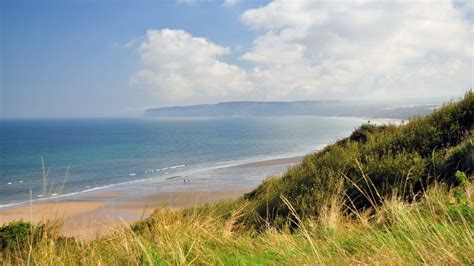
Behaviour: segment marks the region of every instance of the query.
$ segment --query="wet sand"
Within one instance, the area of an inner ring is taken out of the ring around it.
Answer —
[[[178,191],[159,191],[155,194],[123,200],[123,193],[110,191],[85,195],[78,200],[57,200],[53,202],[46,202],[24,205],[0,211],[0,225],[16,220],[23,220],[35,223],[50,221],[56,221],[60,226],[60,233],[65,236],[75,237],[82,240],[88,240],[109,234],[122,227],[126,227],[133,222],[149,215],[155,208],[164,206],[176,209],[191,206],[197,206],[209,203],[214,203],[226,199],[234,199],[253,189],[253,187],[223,188],[196,188],[189,186],[186,190]],[[289,165],[302,161],[302,156],[268,160],[228,167],[237,168],[261,167],[273,165]]]

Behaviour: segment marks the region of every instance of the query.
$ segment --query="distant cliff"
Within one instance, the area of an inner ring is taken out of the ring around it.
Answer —
[[[145,112],[145,116],[150,117],[224,117],[247,116],[349,116],[379,118],[389,118],[406,119],[416,115],[424,115],[432,112],[438,104],[422,102],[407,103],[403,105],[400,103],[383,103],[344,101],[305,101],[283,102],[267,102],[245,101],[237,102],[225,102],[214,104],[167,107],[148,109]]]

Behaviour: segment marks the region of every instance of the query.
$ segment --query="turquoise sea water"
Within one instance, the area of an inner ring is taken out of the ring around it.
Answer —
[[[53,195],[76,193],[138,180],[153,180],[158,182],[172,176],[208,168],[218,167],[271,158],[286,157],[308,153],[349,134],[354,128],[366,121],[359,118],[301,117],[268,117],[260,118],[158,119],[46,119],[24,120],[0,120],[0,208],[32,199],[38,200]],[[43,157],[48,175],[48,186],[46,196],[43,189],[43,180],[41,175]],[[63,191],[60,192],[67,168],[69,167],[69,176]],[[259,181],[244,180],[242,185],[255,185]],[[220,186],[226,186],[226,180],[219,182]]]

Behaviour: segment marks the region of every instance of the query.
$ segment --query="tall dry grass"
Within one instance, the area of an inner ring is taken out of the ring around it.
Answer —
[[[297,225],[296,230],[290,226],[279,228],[270,226],[261,231],[253,230],[239,223],[239,217],[244,210],[241,204],[233,201],[176,211],[165,208],[158,209],[150,217],[135,224],[129,229],[123,230],[105,238],[82,243],[70,238],[59,237],[52,227],[43,226],[28,228],[23,241],[10,240],[12,245],[3,248],[1,264],[10,265],[43,265],[98,264],[102,265],[135,264],[161,265],[170,264],[217,264],[221,265],[250,264],[418,264],[474,264],[474,209],[473,200],[474,184],[468,183],[462,187],[450,190],[444,185],[433,185],[417,202],[407,203],[395,195],[384,199],[382,204],[362,212],[341,212],[341,199],[334,199],[321,208],[319,218],[307,219],[300,218],[296,211],[292,212],[292,222]],[[294,207],[283,198],[290,210]]]

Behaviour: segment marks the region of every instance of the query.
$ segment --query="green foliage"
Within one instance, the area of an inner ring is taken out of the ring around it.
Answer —
[[[385,125],[379,126],[371,124],[364,124],[361,126],[352,133],[349,138],[352,142],[353,141],[364,143],[366,142],[370,135],[378,131],[382,131],[386,127]]]
[[[467,220],[472,223],[474,223],[474,208],[469,204],[469,200],[467,196],[466,190],[470,184],[466,175],[464,172],[458,170],[455,174],[455,179],[458,185],[453,188],[453,194],[456,202],[450,202],[449,207],[449,212],[456,220],[460,220],[462,216],[462,218]]]
[[[6,251],[4,250],[10,249],[16,247],[22,247],[27,245],[33,230],[33,225],[28,222],[19,221],[15,221],[0,227],[0,249]]]
[[[6,251],[9,250],[25,250],[29,245],[34,245],[42,239],[44,235],[53,232],[53,227],[47,226],[45,224],[33,225],[29,222],[25,222],[21,220],[11,222],[0,227],[0,250]]]
[[[318,217],[321,206],[337,195],[345,195],[345,205],[348,211],[355,209],[361,210],[378,205],[386,198],[395,194],[403,199],[413,200],[422,193],[427,186],[436,181],[446,181],[456,185],[455,174],[458,169],[472,175],[473,161],[473,137],[474,93],[468,92],[460,102],[447,104],[429,116],[413,118],[408,124],[398,126],[392,125],[385,126],[363,125],[354,131],[351,136],[325,148],[320,152],[307,156],[301,165],[291,168],[280,178],[272,177],[254,191],[246,195],[246,198],[255,209],[248,221],[264,221],[253,226],[266,226],[269,222],[281,227],[289,223],[291,219],[290,211],[287,205],[282,203],[281,196],[287,198],[301,217]]]
[[[474,212],[472,198],[474,190],[474,184],[469,181],[462,186],[466,201],[462,203],[457,201],[452,189],[444,185],[433,185],[415,202],[407,203],[395,197],[385,200],[378,206],[370,209],[371,216],[366,216],[365,212],[343,213],[336,210],[332,214],[337,216],[336,221],[328,228],[328,220],[335,221],[331,216],[305,219],[292,212],[296,230],[280,230],[271,226],[261,230],[243,229],[236,218],[250,209],[241,209],[246,204],[245,199],[175,211],[164,208],[157,209],[152,216],[133,225],[131,229],[125,229],[105,238],[86,242],[79,242],[49,234],[43,234],[42,238],[33,245],[27,245],[20,249],[7,249],[0,256],[0,264],[11,265],[45,264],[52,265],[186,265],[237,265],[312,264],[335,265],[358,264],[439,264],[472,265],[474,261]]]
[[[455,178],[457,182],[459,187],[464,188],[469,184],[467,177],[465,173],[458,170],[457,170],[455,174]]]
[[[437,169],[437,173],[448,181],[453,184],[459,184],[460,180],[458,176],[458,171],[468,173],[468,174],[472,173],[473,168],[474,164],[474,147],[473,143],[474,139],[472,132],[471,132],[470,136],[465,140],[455,147],[447,150],[445,155],[439,163]]]

